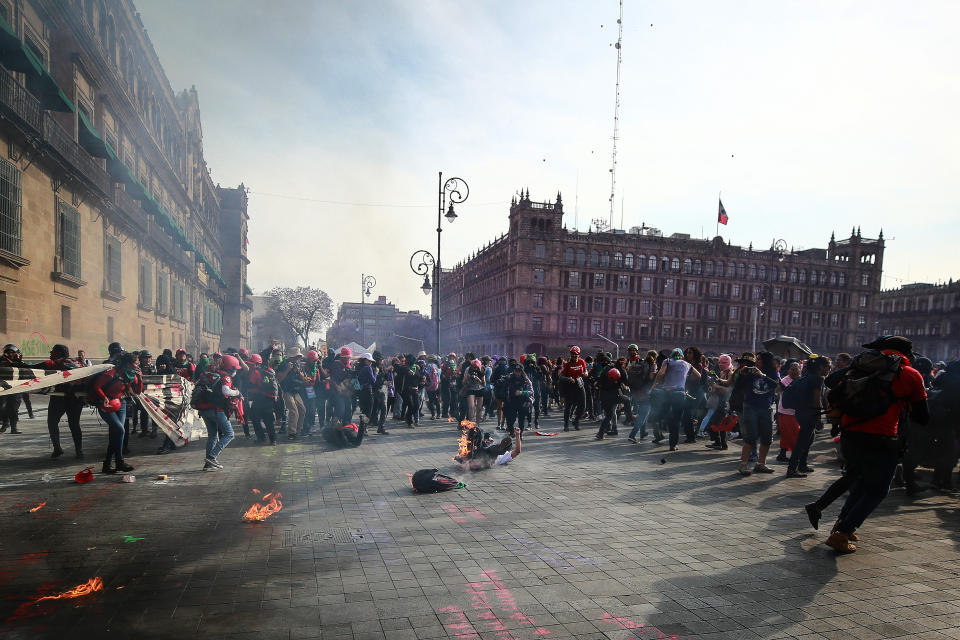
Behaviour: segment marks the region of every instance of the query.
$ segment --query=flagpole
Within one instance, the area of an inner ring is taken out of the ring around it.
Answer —
[[[716,230],[715,237],[719,236],[719,213],[718,211],[716,226]],[[718,202],[722,202],[722,191],[718,191]]]

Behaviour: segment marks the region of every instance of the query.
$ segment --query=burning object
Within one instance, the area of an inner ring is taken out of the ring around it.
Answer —
[[[278,492],[271,492],[263,495],[262,500],[263,504],[259,503],[255,503],[244,513],[242,520],[248,522],[259,522],[264,520],[282,509],[282,503],[279,499],[283,496]]]
[[[28,510],[31,514],[39,510],[44,507],[47,503],[46,501],[42,501],[36,506]]]
[[[103,591],[103,582],[100,577],[96,577],[89,580],[87,583],[81,584],[69,590],[56,595],[41,596],[33,601],[34,604],[43,601],[50,600],[69,599],[82,597],[98,591]]]

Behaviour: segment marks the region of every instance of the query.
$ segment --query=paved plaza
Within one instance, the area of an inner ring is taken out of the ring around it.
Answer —
[[[98,471],[107,431],[94,416],[84,413],[87,462],[79,463],[68,445],[64,458],[51,462],[43,414],[20,423],[25,435],[0,434],[0,590],[0,638],[337,638],[414,640],[431,638],[534,639],[671,638],[960,639],[960,514],[956,497],[926,493],[912,500],[896,489],[860,532],[859,552],[839,557],[822,543],[840,504],[829,509],[818,533],[811,529],[801,508],[839,474],[829,443],[821,436],[811,460],[817,471],[805,479],[784,479],[782,464],[773,476],[738,477],[734,452],[708,451],[700,442],[669,454],[664,446],[628,444],[625,435],[597,443],[594,424],[565,434],[553,418],[541,425],[560,433],[553,437],[527,436],[519,459],[505,467],[465,474],[452,464],[457,435],[454,425],[429,420],[415,430],[392,423],[390,436],[370,436],[358,450],[330,450],[319,437],[273,447],[256,446],[240,435],[221,457],[225,471],[203,473],[203,440],[167,456],[152,455],[160,440],[134,439],[128,461],[136,466],[134,484],[97,473],[94,482],[78,486],[72,476],[88,464]],[[433,466],[462,478],[467,487],[433,496],[412,493],[408,473]],[[282,510],[260,523],[242,522],[243,513],[273,490],[282,493]],[[103,588],[74,599],[42,599],[100,577]]]

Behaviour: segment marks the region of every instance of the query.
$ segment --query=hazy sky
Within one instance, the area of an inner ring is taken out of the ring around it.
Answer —
[[[325,289],[336,301],[358,300],[361,272],[375,274],[378,293],[406,308],[430,309],[407,262],[416,248],[435,250],[437,172],[464,177],[472,188],[455,224],[445,225],[443,263],[449,266],[506,230],[509,198],[528,186],[533,200],[552,200],[562,191],[568,227],[587,228],[591,218],[607,217],[614,96],[617,5],[616,1],[355,1],[134,0],[175,91],[194,85],[199,89],[206,157],[215,181],[233,187],[241,181],[251,189],[250,284],[259,292],[276,285],[311,285]],[[872,238],[882,227],[888,240],[883,285],[888,289],[909,281],[935,281],[960,276],[960,255],[955,248],[960,168],[960,47],[954,26],[960,22],[960,3],[952,1],[626,1],[625,9],[616,227],[647,223],[666,232],[714,235],[718,191],[731,218],[721,234],[739,244],[766,248],[776,237],[798,247],[825,247],[832,231],[845,238],[853,225]]]

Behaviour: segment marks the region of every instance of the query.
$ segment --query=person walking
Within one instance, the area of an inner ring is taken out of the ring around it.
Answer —
[[[55,459],[63,455],[60,440],[60,432],[59,423],[66,414],[75,449],[75,457],[80,460],[83,456],[82,443],[82,433],[80,422],[84,401],[82,394],[78,396],[79,388],[74,384],[64,384],[55,386],[54,392],[49,399],[47,421],[48,430],[53,446],[51,458]],[[50,351],[50,359],[39,365],[45,370],[56,370],[63,371],[75,369],[84,366],[79,362],[70,358],[68,346],[61,344],[55,344]]]
[[[195,407],[206,426],[208,437],[203,471],[214,471],[223,469],[223,465],[219,462],[219,456],[235,436],[229,418],[230,414],[238,411],[232,404],[242,400],[240,392],[234,387],[232,378],[240,368],[238,359],[231,355],[223,355],[215,368],[209,368],[198,378],[195,390],[197,397]]]
[[[291,440],[296,439],[303,432],[303,426],[306,416],[306,409],[303,399],[305,384],[302,363],[303,356],[298,346],[287,347],[285,358],[277,372],[277,377],[287,415],[287,437]]]
[[[699,382],[701,375],[691,364],[684,359],[684,353],[682,349],[676,347],[671,353],[670,360],[665,360],[656,377],[654,386],[660,385],[664,393],[663,419],[667,422],[669,434],[669,451],[678,451],[680,429],[685,407],[688,400],[686,389],[688,378],[692,378],[694,382]]]
[[[115,355],[116,364],[112,370],[105,371],[97,376],[92,383],[88,397],[88,402],[96,407],[101,418],[108,426],[108,445],[105,458],[101,472],[105,474],[113,474],[119,471],[126,472],[133,471],[134,467],[126,463],[123,456],[124,424],[127,404],[123,399],[129,395],[142,393],[143,387],[142,380],[136,366],[136,358],[132,353],[122,352]],[[115,467],[111,468],[111,461],[115,461]]]
[[[741,395],[743,409],[740,416],[740,431],[743,441],[740,464],[738,470],[741,476],[747,476],[752,473],[746,468],[752,452],[757,450],[757,462],[753,469],[754,473],[774,473],[765,463],[768,452],[772,442],[772,410],[775,392],[780,381],[773,355],[763,351],[759,355],[759,368],[754,354],[744,353],[741,358],[732,396]]]
[[[250,356],[249,362],[250,370],[248,376],[249,412],[248,421],[252,424],[258,443],[265,443],[269,437],[269,444],[276,447],[274,404],[279,393],[275,372],[268,365],[264,365],[262,355],[255,353]]]
[[[823,406],[822,393],[824,378],[829,372],[831,363],[828,357],[811,355],[804,365],[802,375],[787,386],[781,397],[781,404],[786,408],[794,409],[799,431],[788,464],[786,477],[805,477],[814,470],[807,463],[808,454],[817,429],[822,427],[821,412]]]

